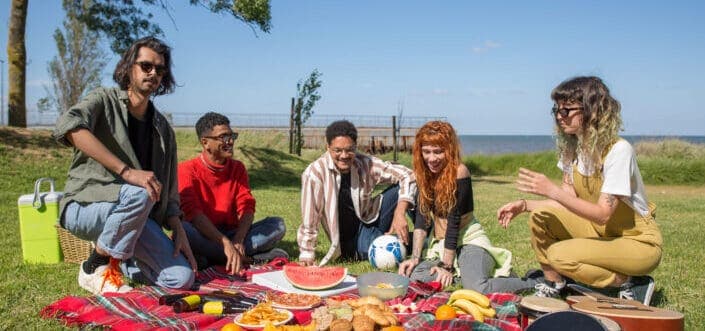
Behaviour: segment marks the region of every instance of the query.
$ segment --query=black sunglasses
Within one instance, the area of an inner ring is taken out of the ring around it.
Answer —
[[[239,134],[238,132],[234,132],[230,134],[224,134],[217,136],[203,136],[203,138],[207,138],[221,141],[224,143],[228,143],[232,141],[234,141],[238,138]]]
[[[564,118],[568,117],[572,111],[581,110],[584,108],[579,106],[578,107],[568,108],[561,108],[554,106],[552,109],[552,113],[554,117],[558,115],[559,115]]]
[[[166,66],[162,65],[156,65],[151,62],[147,61],[140,61],[135,64],[139,65],[142,71],[147,74],[155,70],[156,74],[160,76],[164,75],[167,71],[168,70]]]

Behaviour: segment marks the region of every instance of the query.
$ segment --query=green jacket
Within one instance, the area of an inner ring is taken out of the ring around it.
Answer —
[[[58,142],[70,147],[70,143],[66,138],[67,133],[77,128],[85,128],[92,132],[111,152],[128,165],[136,169],[142,169],[129,140],[128,119],[128,97],[127,92],[118,88],[98,88],[90,93],[77,104],[61,114],[52,135]],[[162,185],[160,200],[152,209],[150,217],[164,226],[169,216],[181,215],[177,182],[177,156],[175,135],[166,118],[154,108],[153,125],[152,170]],[[64,196],[60,203],[60,208],[62,215],[66,205],[73,201],[81,203],[106,202],[118,202],[120,187],[126,183],[123,179],[74,147],[74,153],[64,191]]]

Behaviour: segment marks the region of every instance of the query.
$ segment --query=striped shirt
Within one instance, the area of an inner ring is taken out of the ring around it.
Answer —
[[[330,260],[338,257],[341,253],[339,239],[338,206],[338,192],[340,188],[341,177],[330,154],[326,152],[306,168],[302,175],[302,185],[301,200],[302,222],[298,230],[297,239],[300,251],[299,259],[315,259],[315,247],[317,243],[318,227],[320,223],[331,242],[330,249],[319,264],[324,265]],[[378,218],[382,199],[381,195],[371,196],[377,185],[384,184],[390,185],[399,184],[399,201],[406,201],[413,205],[416,192],[415,178],[412,170],[402,165],[396,165],[368,155],[356,154],[351,167],[351,195],[356,216],[363,222],[367,224],[374,222]]]

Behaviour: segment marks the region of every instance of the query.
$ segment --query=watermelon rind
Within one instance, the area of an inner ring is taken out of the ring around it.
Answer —
[[[330,266],[326,267],[310,266],[298,266],[284,265],[283,272],[286,280],[295,287],[300,289],[313,291],[330,289],[340,284],[347,277],[347,268],[343,267],[336,267]],[[304,274],[310,282],[305,284],[302,279],[296,279],[298,273],[299,278]]]

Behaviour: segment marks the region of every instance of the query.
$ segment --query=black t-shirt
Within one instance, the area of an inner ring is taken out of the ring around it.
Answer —
[[[456,204],[450,211],[447,218],[447,227],[445,237],[444,248],[451,249],[457,249],[457,245],[460,228],[459,229],[461,216],[474,210],[473,195],[471,177],[467,177],[465,178],[457,179],[456,182],[457,187],[455,195],[456,199]],[[416,208],[414,227],[417,229],[423,229],[427,231],[431,228],[426,226],[426,217]]]
[[[360,225],[360,221],[356,215],[351,195],[351,177],[350,172],[346,174],[341,174],[341,183],[338,195],[338,215],[340,238],[341,252],[342,258],[354,258],[357,250],[357,235]]]
[[[154,112],[153,106],[150,101],[143,121],[137,119],[132,114],[128,112],[128,118],[129,138],[134,151],[142,169],[143,170],[152,170],[152,166],[151,162],[152,158],[152,137],[153,129],[152,120]]]

